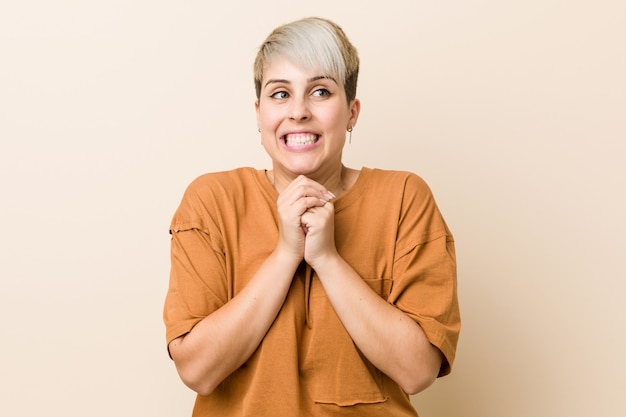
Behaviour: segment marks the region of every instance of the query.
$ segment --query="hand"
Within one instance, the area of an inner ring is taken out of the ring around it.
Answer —
[[[304,259],[305,249],[305,237],[308,232],[301,219],[303,215],[308,210],[324,206],[334,196],[320,184],[304,176],[299,176],[286,187],[280,194],[277,201],[277,206],[279,221],[279,241],[276,249],[287,251],[290,255],[298,258],[298,261]]]
[[[304,258],[308,264],[315,268],[316,263],[328,256],[337,255],[334,233],[334,205],[331,200],[323,205],[307,209],[301,217],[302,226],[306,231],[305,237]]]

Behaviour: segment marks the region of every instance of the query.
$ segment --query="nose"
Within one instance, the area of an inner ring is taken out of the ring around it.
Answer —
[[[296,121],[305,121],[310,119],[311,115],[310,110],[306,101],[303,97],[302,99],[295,99],[291,101],[291,106],[289,110],[289,119]]]

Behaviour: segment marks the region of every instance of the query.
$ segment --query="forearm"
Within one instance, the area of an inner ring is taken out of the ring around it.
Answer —
[[[436,378],[440,368],[442,359],[440,351],[430,343],[421,327],[405,313],[388,303],[372,290],[352,268],[338,255],[320,263],[315,269],[333,306],[344,326],[359,349],[372,364],[399,384],[407,393],[414,394],[428,387]]]
[[[182,381],[195,391],[206,396],[229,375],[243,364],[254,352],[262,340],[280,310],[290,286],[298,262],[275,252],[266,260],[244,288],[231,300],[219,309],[202,320],[187,334],[171,342],[169,348]]]

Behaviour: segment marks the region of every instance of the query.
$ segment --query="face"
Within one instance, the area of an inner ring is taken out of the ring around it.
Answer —
[[[341,157],[347,129],[355,125],[359,114],[360,104],[357,99],[348,104],[344,88],[326,74],[317,73],[297,67],[285,59],[279,59],[272,63],[264,72],[259,100],[256,104],[257,122],[261,131],[262,143],[272,160],[275,175],[297,176],[302,174],[314,179],[328,175],[342,166]]]

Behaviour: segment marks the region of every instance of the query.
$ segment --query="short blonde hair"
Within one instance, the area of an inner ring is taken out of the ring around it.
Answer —
[[[260,98],[264,70],[278,57],[283,57],[288,59],[296,65],[317,70],[326,75],[335,77],[337,82],[343,85],[349,104],[356,96],[356,91],[359,66],[359,57],[356,49],[350,42],[341,27],[329,20],[315,17],[311,17],[292,22],[276,28],[266,39],[259,49],[254,64],[254,80],[257,100]]]

